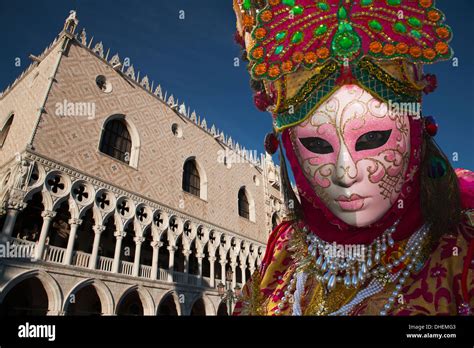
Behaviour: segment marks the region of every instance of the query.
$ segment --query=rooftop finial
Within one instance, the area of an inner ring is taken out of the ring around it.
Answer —
[[[78,25],[79,21],[77,18],[75,10],[71,10],[69,15],[65,21],[64,30],[65,31],[71,33],[69,34],[74,34],[75,31]]]

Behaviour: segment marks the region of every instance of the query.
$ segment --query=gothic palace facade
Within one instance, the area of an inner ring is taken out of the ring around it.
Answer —
[[[115,55],[105,51],[101,42],[96,43],[77,30],[78,21],[73,10],[62,31],[50,46],[39,56],[30,56],[33,64],[0,95],[0,217],[1,238],[0,279],[0,314],[79,315],[213,315],[226,313],[227,307],[218,294],[217,287],[228,270],[233,270],[232,287],[242,285],[260,264],[269,231],[280,219],[279,169],[268,156],[257,156],[242,148],[229,137],[199,118],[184,105],[152,83]]]

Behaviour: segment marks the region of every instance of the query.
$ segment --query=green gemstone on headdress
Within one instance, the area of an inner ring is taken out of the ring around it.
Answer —
[[[281,41],[282,40],[286,37],[287,33],[284,31],[280,31],[282,32],[277,33],[275,37],[277,41]]]
[[[409,19],[408,17],[408,24],[412,26],[412,27],[416,27],[417,28],[421,27],[421,22],[418,18],[414,17],[410,17]]]
[[[290,6],[292,7],[295,6],[295,0],[284,0],[281,2],[285,5]]]
[[[373,30],[377,31],[377,32],[382,30],[383,28],[379,21],[375,20],[370,20],[369,23],[369,27]]]
[[[347,12],[345,8],[344,7],[340,7],[338,11],[338,18],[341,19],[346,19],[347,17]]]
[[[347,32],[352,31],[352,25],[349,23],[344,21],[339,23],[338,30],[340,32]]]
[[[275,50],[275,54],[278,55],[283,52],[284,46],[282,45],[278,45],[280,46],[277,46]]]
[[[354,31],[349,23],[345,22],[340,22],[339,25],[338,30],[334,36],[331,44],[331,48],[333,53],[337,60],[344,62],[348,59],[352,60],[357,58],[360,54],[361,40],[358,34]]]
[[[395,23],[393,27],[395,31],[402,34],[406,33],[407,30],[405,25],[403,23],[399,22]]]
[[[303,33],[298,31],[299,32],[297,32],[292,36],[291,41],[291,42],[295,44],[301,42],[303,38]]]
[[[368,6],[372,5],[373,1],[374,0],[361,0],[361,5],[364,6]]]
[[[397,6],[401,4],[401,0],[387,0],[387,3],[392,6]]]
[[[294,14],[292,15],[301,15],[303,12],[303,8],[300,6],[295,6],[290,12]]]
[[[251,0],[244,0],[243,3],[242,7],[243,7],[244,10],[250,10],[251,6]]]
[[[411,32],[410,32],[412,36],[418,39],[421,39],[422,36],[420,32],[416,30],[411,30]]]
[[[343,37],[339,42],[340,46],[344,49],[348,49],[353,46],[353,41],[348,37]]]
[[[323,11],[328,11],[329,9],[329,5],[327,3],[323,2],[319,2],[317,5],[319,9],[321,9]]]
[[[314,30],[314,35],[317,37],[324,35],[327,31],[327,25],[323,24],[322,23],[319,27]]]

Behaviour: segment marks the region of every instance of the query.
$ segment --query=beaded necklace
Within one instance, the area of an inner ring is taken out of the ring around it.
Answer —
[[[426,241],[429,226],[425,224],[410,237],[401,256],[389,262],[381,264],[382,255],[387,251],[387,246],[392,247],[394,243],[392,235],[396,230],[399,221],[389,228],[379,237],[370,244],[362,255],[332,255],[325,252],[335,245],[324,241],[323,241],[313,233],[307,235],[306,240],[308,251],[308,256],[312,258],[312,270],[301,269],[294,272],[281,299],[274,312],[276,315],[280,315],[283,308],[292,300],[293,304],[293,315],[302,315],[300,301],[304,291],[304,285],[310,273],[314,273],[315,277],[324,287],[327,293],[335,289],[336,283],[340,283],[347,288],[356,288],[367,282],[367,286],[359,291],[351,301],[330,315],[347,315],[354,307],[365,299],[383,290],[387,283],[398,283],[379,315],[385,315],[391,309],[405,282],[412,273],[421,269],[420,257],[422,248]],[[398,270],[400,265],[406,266],[395,272],[391,272],[396,266]],[[308,233],[308,228],[304,227],[303,232]]]

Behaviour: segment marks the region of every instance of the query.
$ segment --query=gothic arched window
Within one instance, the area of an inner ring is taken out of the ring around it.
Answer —
[[[187,160],[184,165],[183,172],[182,189],[187,192],[192,194],[200,198],[200,189],[201,185],[199,172],[195,160]]]
[[[245,188],[242,187],[239,191],[238,194],[238,208],[239,216],[243,217],[247,219],[250,219],[250,212],[249,201],[246,193]]]
[[[125,120],[121,119],[112,119],[106,123],[104,127],[100,144],[100,151],[117,159],[128,164],[130,163],[131,154],[132,146],[132,142],[131,137],[126,124]]]

